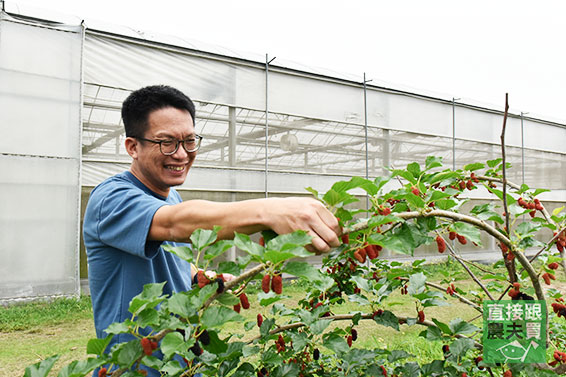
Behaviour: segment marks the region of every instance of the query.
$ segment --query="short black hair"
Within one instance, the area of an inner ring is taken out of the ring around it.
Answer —
[[[148,119],[151,112],[168,107],[172,107],[181,110],[185,110],[189,112],[194,123],[195,119],[195,106],[191,99],[181,91],[170,86],[164,85],[154,85],[141,88],[131,93],[123,102],[121,113],[126,133],[126,137],[143,137],[148,127]]]

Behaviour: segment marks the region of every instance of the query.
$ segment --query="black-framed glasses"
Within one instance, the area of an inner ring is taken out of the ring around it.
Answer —
[[[172,155],[177,152],[179,146],[182,142],[183,147],[187,153],[196,152],[200,147],[203,137],[199,135],[194,135],[194,137],[182,140],[172,139],[158,140],[154,140],[133,136],[137,139],[144,141],[150,142],[155,144],[159,144],[160,150],[162,154],[167,156]]]

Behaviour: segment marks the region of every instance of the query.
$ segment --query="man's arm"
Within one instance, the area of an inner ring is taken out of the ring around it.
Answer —
[[[263,230],[271,229],[280,235],[298,230],[305,230],[313,237],[312,246],[319,252],[327,252],[332,247],[340,246],[339,236],[341,232],[337,219],[317,200],[310,198],[270,198],[233,202],[215,202],[200,200],[192,200],[169,206],[163,206],[155,213],[149,233],[149,239],[154,240],[187,241],[194,230],[199,228],[210,229],[216,224],[222,227],[219,233],[219,239],[232,239],[235,232],[250,234]]]

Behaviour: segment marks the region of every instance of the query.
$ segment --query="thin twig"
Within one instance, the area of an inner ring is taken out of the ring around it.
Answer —
[[[465,263],[470,265],[475,268],[481,271],[482,272],[490,274],[493,272],[491,271],[490,271],[478,264],[469,260],[465,259],[462,257],[456,254],[451,255],[456,259],[458,259]]]
[[[306,325],[302,322],[296,322],[280,326],[270,331],[268,335],[273,335],[292,329],[303,327]],[[323,317],[320,319],[324,319],[334,321],[352,320],[355,317],[359,315],[359,313],[354,314],[345,314]],[[437,325],[431,321],[425,320],[421,322],[417,321],[416,323],[423,326],[432,327],[437,327]],[[360,319],[365,320],[374,320],[374,314],[372,313],[366,314],[361,315]],[[398,320],[399,324],[405,324],[410,317],[402,316],[396,316]],[[253,338],[248,341],[247,344],[250,344],[257,340],[261,339],[263,337],[261,335]],[[478,341],[473,340],[475,347],[481,350],[483,347]],[[453,335],[457,338],[462,338],[473,339],[463,335],[459,334]]]
[[[507,189],[506,166],[505,134],[509,107],[508,100],[508,93],[506,93],[505,98],[505,109],[504,113],[502,130],[500,139],[501,139],[502,168],[503,194],[503,204],[505,215],[505,232],[509,235],[511,234],[510,223],[510,216],[508,208],[507,197]],[[506,258],[504,258],[504,262],[509,274],[509,277],[512,283],[516,282],[518,279],[516,273],[515,263],[514,260],[509,260]]]
[[[469,300],[455,292],[452,296],[457,298],[461,302],[471,306],[475,309],[481,313],[483,313],[483,312],[482,308],[478,305]],[[429,282],[425,282],[425,285],[432,287],[441,291],[445,292],[445,288],[437,284]],[[409,281],[409,278],[400,277],[400,280],[405,281]]]
[[[475,275],[469,268],[469,267],[458,258],[452,246],[447,243],[448,249],[451,255],[455,257],[455,258],[464,268],[468,273],[473,280],[477,283],[492,301],[494,297],[492,297],[490,292],[489,291],[484,285]]]

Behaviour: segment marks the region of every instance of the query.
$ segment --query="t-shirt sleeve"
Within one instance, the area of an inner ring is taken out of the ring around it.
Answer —
[[[157,253],[162,241],[148,241],[147,238],[154,214],[159,208],[167,203],[136,188],[127,187],[116,187],[103,193],[104,197],[101,201],[97,218],[97,225],[96,230],[99,240],[105,244],[120,250],[142,257],[152,259]]]

